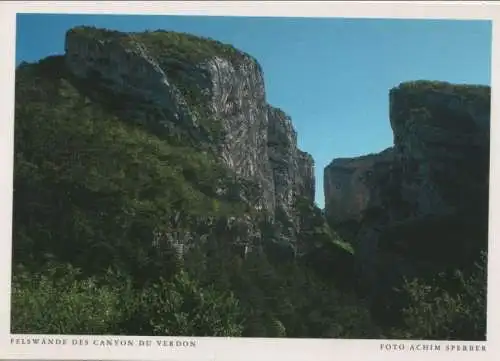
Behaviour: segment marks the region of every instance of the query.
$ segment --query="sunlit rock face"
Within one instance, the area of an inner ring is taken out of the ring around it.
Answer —
[[[285,216],[284,223],[289,223],[288,236],[293,238],[298,226],[293,214],[294,200],[302,196],[314,201],[314,162],[310,155],[298,149],[296,132],[288,115],[267,103],[263,73],[260,64],[249,55],[224,45],[206,40],[206,52],[193,54],[180,54],[170,49],[153,46],[165,35],[161,32],[141,33],[125,33],[82,27],[69,30],[66,36],[65,55],[67,67],[74,76],[107,90],[119,98],[120,108],[131,117],[158,130],[160,135],[163,128],[169,134],[182,131],[201,142],[210,143],[217,151],[222,162],[242,178],[254,181],[259,187],[259,196],[252,206],[258,209],[265,209],[274,215],[278,211]],[[216,129],[217,133],[206,131]]]

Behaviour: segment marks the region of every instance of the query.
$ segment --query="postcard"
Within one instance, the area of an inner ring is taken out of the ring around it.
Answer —
[[[499,297],[494,236],[498,221],[495,193],[495,103],[491,89],[498,62],[493,13],[499,8],[484,2],[458,5],[450,2],[197,2],[51,2],[3,2],[0,7],[4,54],[2,62],[2,208],[2,244],[0,358],[12,360],[188,360],[192,361],[299,360],[490,360],[498,349],[497,315],[492,306]]]

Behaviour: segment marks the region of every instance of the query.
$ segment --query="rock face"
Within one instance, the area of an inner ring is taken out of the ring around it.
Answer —
[[[258,209],[264,209],[273,215],[279,210],[292,225],[291,235],[296,231],[297,225],[293,217],[293,201],[298,197],[314,198],[314,164],[311,156],[297,148],[297,136],[290,119],[284,112],[267,104],[262,70],[256,60],[246,54],[219,43],[183,35],[182,41],[192,41],[195,47],[188,55],[179,52],[177,43],[163,43],[166,34],[161,31],[146,33],[128,34],[98,29],[82,27],[69,30],[66,37],[66,64],[72,75],[102,88],[121,98],[120,107],[133,118],[150,125],[155,129],[162,128],[168,133],[182,131],[202,142],[209,143],[215,148],[220,160],[242,178],[256,182],[259,188],[260,198],[252,205]],[[206,49],[203,55],[199,49]]]
[[[285,220],[294,220],[294,205],[297,195],[313,200],[315,191],[314,186],[314,165],[312,157],[308,154],[297,149],[297,135],[289,116],[285,114],[282,110],[272,107],[268,107],[268,119],[267,146],[269,159],[273,175],[273,179],[276,208],[281,216],[283,223],[290,223]],[[296,222],[291,222],[292,229],[287,230],[288,235],[292,238],[297,230],[293,226]]]
[[[324,174],[326,214],[330,223],[354,243],[359,270],[371,288],[372,295],[387,285],[392,285],[399,276],[444,271],[446,266],[469,263],[487,243],[489,168],[490,88],[481,86],[452,85],[447,82],[420,82],[404,83],[390,91],[390,121],[394,135],[394,146],[380,153],[351,159],[336,159],[327,166]]]

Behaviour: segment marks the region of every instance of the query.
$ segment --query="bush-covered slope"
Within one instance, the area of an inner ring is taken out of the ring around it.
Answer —
[[[221,165],[215,155],[166,137],[158,138],[149,128],[120,118],[104,99],[88,96],[84,87],[68,74],[62,57],[51,57],[34,64],[24,64],[16,71],[16,91],[13,258],[12,311],[12,332],[92,334],[108,333],[125,334],[290,337],[374,337],[378,334],[365,308],[351,295],[341,293],[326,271],[314,267],[314,257],[325,256],[326,246],[341,259],[344,255],[327,229],[321,214],[307,200],[297,214],[302,219],[303,231],[299,238],[306,245],[317,239],[313,252],[302,258],[283,258],[272,242],[278,232],[264,212],[258,212],[238,196],[243,188],[248,195],[252,193],[252,182],[246,182]],[[218,197],[217,188],[221,185],[235,189],[235,196]],[[244,244],[253,246],[250,253]]]

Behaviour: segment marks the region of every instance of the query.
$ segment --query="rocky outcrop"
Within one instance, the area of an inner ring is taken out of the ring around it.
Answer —
[[[444,215],[460,212],[472,213],[477,207],[469,208],[475,199],[487,197],[489,174],[489,149],[490,103],[489,88],[485,87],[462,86],[443,83],[418,83],[414,84],[404,84],[390,91],[390,118],[394,136],[394,142],[398,160],[402,167],[401,193],[404,200],[410,203],[413,217],[420,217],[424,215]],[[487,202],[479,206],[487,206]]]
[[[130,34],[83,27],[69,30],[66,37],[66,64],[72,75],[109,91],[113,96],[120,95],[119,108],[133,119],[149,126],[160,135],[162,131],[171,134],[180,130],[201,142],[209,143],[215,148],[220,160],[241,178],[253,181],[258,185],[260,194],[253,207],[266,210],[273,215],[279,211],[291,225],[290,236],[296,231],[297,226],[293,214],[294,199],[298,197],[314,198],[314,178],[312,157],[298,149],[296,133],[289,117],[282,111],[267,104],[262,70],[257,61],[248,55],[227,46],[208,40],[184,36],[183,40],[188,46],[190,41],[201,43],[192,53],[182,53],[183,49],[161,42],[166,37],[178,36],[160,31],[148,33]],[[201,55],[199,48],[208,49]]]
[[[488,211],[490,88],[482,86],[455,85],[441,82],[420,82],[402,83],[390,91],[390,121],[394,135],[394,146],[380,153],[351,159],[336,159],[326,167],[324,175],[326,214],[330,222],[354,244],[359,268],[372,294],[386,286],[391,286],[399,276],[444,271],[448,267],[470,264],[480,248],[484,249],[487,241]]]
[[[308,153],[297,149],[297,159],[298,175],[299,175],[296,179],[295,184],[297,188],[297,192],[305,198],[311,201],[315,200],[315,175],[314,158]]]
[[[297,134],[291,121],[291,118],[280,109],[268,106],[268,118],[269,124],[267,134],[267,147],[271,168],[273,172],[274,186],[276,197],[276,207],[280,208],[288,217],[292,217],[291,213],[297,194],[312,200],[314,199],[314,164],[311,156],[297,148]],[[289,182],[292,178],[293,182]]]
[[[371,209],[383,207],[384,200],[379,191],[379,180],[387,175],[394,161],[394,152],[393,148],[389,148],[380,153],[368,155],[356,158],[339,158],[332,161],[326,168],[324,174],[325,208],[327,216],[336,223],[342,223],[352,221],[360,222]]]

